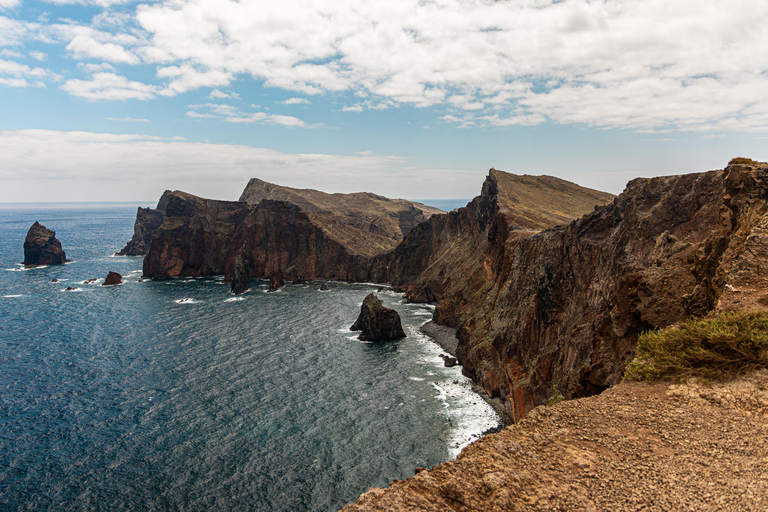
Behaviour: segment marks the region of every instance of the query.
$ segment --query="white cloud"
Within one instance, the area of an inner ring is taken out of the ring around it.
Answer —
[[[311,104],[311,101],[310,101],[305,98],[292,97],[279,103],[282,103],[288,105],[303,104],[307,105]]]
[[[43,61],[47,58],[47,54],[43,52],[37,51],[29,51],[29,56],[39,61]]]
[[[229,91],[225,92],[221,91],[217,89],[215,89],[210,92],[208,97],[212,100],[221,99],[238,99],[241,97],[237,93]]]
[[[237,198],[249,179],[255,177],[288,186],[313,188],[334,192],[371,191],[391,197],[412,197],[415,190],[428,191],[435,197],[463,197],[467,190],[479,190],[485,172],[438,169],[414,168],[406,158],[366,153],[355,155],[295,154],[241,145],[185,142],[144,135],[52,131],[48,130],[0,131],[0,178],[4,185],[0,193],[0,201],[13,201],[34,190],[37,201],[62,200],[63,194],[70,201],[90,200],[108,193],[112,200],[143,198],[156,201],[164,189],[181,189],[201,196],[233,200]]]
[[[256,112],[246,111],[232,105],[216,103],[207,103],[196,105],[189,105],[189,110],[186,115],[191,118],[215,118],[234,123],[253,123],[279,125],[292,127],[311,128],[308,124],[299,118],[291,116],[267,113],[262,111]],[[250,107],[259,108],[255,104]]]
[[[134,12],[107,9],[124,0],[51,0],[60,4],[88,4],[107,8],[87,26],[70,21],[51,25],[30,23],[0,16],[0,46],[18,45],[30,39],[63,44],[75,59],[95,59],[116,64],[157,66],[152,95],[173,96],[199,88],[212,88],[210,99],[226,99],[224,89],[236,78],[249,76],[268,86],[310,95],[343,92],[362,98],[340,108],[346,112],[406,105],[446,107],[447,112],[474,113],[473,123],[495,126],[547,122],[644,131],[693,130],[764,130],[768,128],[768,30],[768,4],[763,0],[479,0],[392,0],[385,2],[283,0],[271,3],[230,0],[167,0],[137,5]],[[290,98],[286,104],[308,104],[304,98]],[[0,0],[6,7],[18,0]]]
[[[119,5],[129,3],[134,0],[44,0],[50,3],[58,5],[89,5],[102,7],[107,8],[115,5]]]
[[[705,7],[697,0],[623,0],[507,1],[455,0],[420,2],[415,0],[363,3],[347,0],[321,4],[287,0],[268,6],[231,0],[182,0],[138,7],[137,21],[150,35],[151,53],[167,62],[185,63],[218,75],[220,85],[238,74],[249,74],[271,86],[313,94],[343,90],[371,94],[383,105],[406,103],[424,107],[446,102],[461,109],[500,115],[490,120],[498,125],[549,119],[562,123],[581,123],[599,127],[707,129],[713,126],[736,126],[731,120],[749,115],[748,127],[765,126],[768,97],[759,98],[768,68],[768,32],[761,29],[768,21],[768,4],[760,0],[704,0]],[[734,86],[743,89],[749,99],[733,94]],[[347,105],[343,110],[357,111],[361,105]],[[701,83],[704,77],[712,77],[712,83]],[[192,81],[187,87],[201,86]]]
[[[89,35],[83,34],[75,36],[65,48],[72,53],[76,59],[92,58],[99,59],[114,63],[118,63],[135,64],[139,63],[139,58],[125,49],[124,47],[113,43],[103,43],[96,40]]]
[[[14,8],[20,5],[21,4],[20,0],[0,0],[0,9],[9,9]]]
[[[98,100],[123,100],[132,99],[147,100],[153,98],[158,90],[155,86],[129,80],[125,77],[112,73],[100,72],[93,74],[90,80],[71,79],[65,82],[61,88],[70,94],[93,101]]]
[[[30,68],[29,66],[13,61],[0,59],[0,83],[6,86],[23,88],[31,86],[40,87],[45,87],[45,81],[58,79],[57,75],[49,70],[41,68]]]

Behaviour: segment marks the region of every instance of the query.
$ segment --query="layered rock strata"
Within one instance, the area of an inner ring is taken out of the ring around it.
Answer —
[[[361,310],[357,319],[349,330],[356,331],[362,331],[358,338],[365,341],[373,341],[397,339],[406,337],[401,324],[401,320],[398,312],[392,309],[383,306],[383,302],[375,294],[370,293],[364,300],[361,306]]]
[[[64,251],[60,242],[55,236],[55,231],[50,230],[36,221],[29,229],[23,245],[24,253],[24,258],[23,265],[28,266],[53,265],[63,264],[68,261]]]

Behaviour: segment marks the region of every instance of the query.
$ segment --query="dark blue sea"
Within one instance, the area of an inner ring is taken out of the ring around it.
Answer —
[[[408,338],[386,343],[361,343],[349,329],[364,297],[378,286],[330,282],[328,291],[319,291],[319,283],[287,286],[277,293],[266,293],[267,283],[254,281],[252,292],[234,298],[220,278],[145,282],[141,277],[142,258],[111,256],[130,239],[137,205],[101,204],[0,205],[0,510],[332,511],[370,488],[411,476],[417,466],[429,467],[454,457],[462,447],[499,420],[457,368],[444,368],[441,349],[417,330],[432,315],[428,305],[405,305],[396,293],[378,293],[388,306],[399,310]],[[55,232],[72,264],[22,271],[23,240],[30,225],[36,220]],[[100,286],[109,270],[124,275],[124,285]]]

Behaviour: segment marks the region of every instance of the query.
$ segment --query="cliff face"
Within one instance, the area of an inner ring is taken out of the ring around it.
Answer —
[[[353,281],[359,276],[361,281],[368,273],[368,259],[353,254],[346,248],[331,238],[296,205],[280,201],[263,200],[257,206],[239,202],[208,200],[182,192],[176,191],[169,194],[164,221],[154,234],[144,261],[144,276],[162,278],[224,274],[228,280],[232,278],[235,257],[243,242],[247,243],[251,278],[265,278],[281,270],[289,280],[321,277]]]
[[[488,286],[497,279],[500,259],[508,245],[545,228],[568,222],[613,200],[614,195],[585,188],[563,180],[547,176],[519,176],[492,169],[483,185],[481,194],[465,207],[443,215],[436,215],[410,232],[394,251],[389,264],[389,281],[405,291],[407,298],[414,302],[440,302],[435,321],[456,328],[465,320],[470,312],[483,304]]]
[[[393,249],[411,229],[435,214],[442,213],[441,210],[418,203],[401,199],[391,199],[371,193],[330,194],[310,189],[294,189],[273,184],[254,178],[249,181],[239,200],[254,205],[266,200],[284,201],[298,206],[312,222],[323,229],[328,237],[343,245],[352,254],[370,257]]]
[[[134,225],[134,233],[132,239],[116,255],[122,256],[129,255],[145,255],[148,251],[151,240],[154,233],[161,225],[164,219],[168,198],[171,191],[166,190],[161,197],[155,209],[139,207]]]
[[[741,287],[767,271],[762,256],[768,255],[765,233],[768,180],[768,164],[734,165],[723,171],[634,180],[615,201],[573,222],[516,240],[509,238],[498,258],[497,275],[483,290],[483,303],[460,317],[458,354],[466,370],[493,396],[500,396],[514,421],[536,406],[545,402],[555,387],[568,398],[593,394],[619,382],[626,362],[633,358],[637,337],[642,330],[666,326],[692,315],[702,315],[715,308],[726,283]],[[439,321],[444,305],[439,304],[435,316]]]
[[[24,253],[24,259],[23,264],[26,266],[49,265],[54,265],[63,264],[68,261],[59,240],[55,238],[55,231],[50,230],[36,221],[33,224],[28,231],[23,245]]]

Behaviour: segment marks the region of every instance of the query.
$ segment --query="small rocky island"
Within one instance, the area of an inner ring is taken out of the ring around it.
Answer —
[[[399,314],[394,310],[383,306],[383,303],[375,294],[370,293],[364,300],[361,306],[361,311],[359,316],[350,329],[353,331],[362,331],[358,338],[365,341],[372,341],[403,338],[406,336],[403,330]]]
[[[115,285],[122,284],[122,275],[118,273],[110,270],[107,276],[101,286],[111,286]]]
[[[37,221],[29,229],[24,242],[24,258],[23,265],[26,267],[32,267],[46,265],[55,265],[62,264],[68,261],[64,251],[60,242],[55,236],[55,231],[48,229]]]

